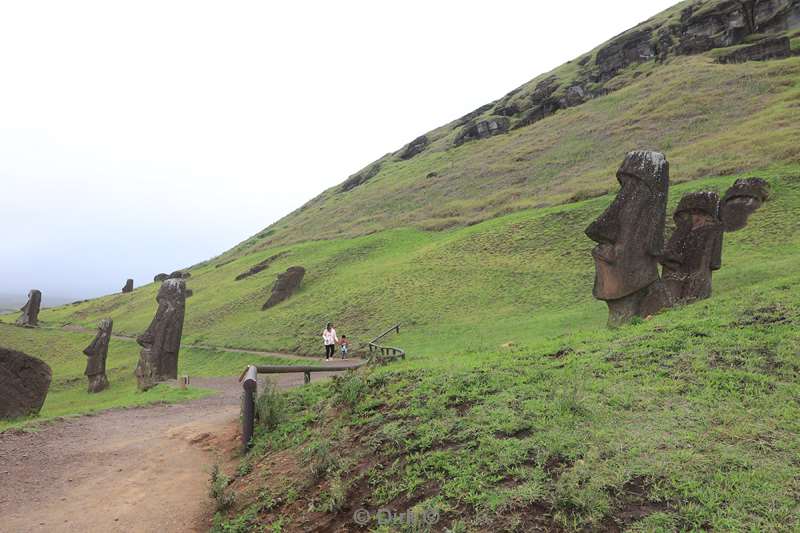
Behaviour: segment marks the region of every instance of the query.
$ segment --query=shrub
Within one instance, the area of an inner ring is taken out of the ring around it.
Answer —
[[[260,424],[270,430],[274,429],[284,420],[286,415],[287,403],[285,397],[277,388],[274,384],[267,380],[266,384],[263,391],[258,397],[256,401],[256,414]]]

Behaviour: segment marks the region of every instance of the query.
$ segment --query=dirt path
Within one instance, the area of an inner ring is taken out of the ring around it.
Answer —
[[[184,532],[207,531],[214,510],[207,494],[210,467],[216,462],[233,463],[238,445],[238,414],[241,388],[235,377],[195,379],[192,386],[218,389],[221,393],[211,397],[179,404],[114,410],[50,423],[33,432],[8,431],[0,435],[0,532]],[[275,380],[281,388],[302,385],[302,373],[276,375]],[[314,374],[314,381],[328,378],[332,373]]]
[[[281,352],[236,348],[232,348],[201,344],[182,344],[182,347],[188,347],[228,352],[245,353],[259,355],[279,357],[284,359],[299,360],[311,362],[319,362],[325,360],[320,357],[306,356]],[[68,324],[58,328],[50,328],[53,329],[59,329],[67,331],[86,333],[95,333],[96,330],[73,324]],[[112,338],[120,340],[131,341],[135,341],[136,337],[127,335],[116,334],[112,334]]]

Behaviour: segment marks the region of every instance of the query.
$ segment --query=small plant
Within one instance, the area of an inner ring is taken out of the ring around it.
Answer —
[[[330,513],[334,513],[339,511],[343,508],[346,501],[348,484],[342,478],[339,471],[331,479],[329,488],[320,495],[320,500],[314,507],[316,511]]]
[[[217,502],[217,511],[225,511],[233,506],[235,499],[233,492],[226,490],[230,482],[230,478],[222,473],[218,464],[214,464],[211,470],[209,496]]]
[[[267,381],[263,391],[256,400],[256,413],[260,424],[269,430],[273,430],[284,420],[286,415],[287,403],[285,397],[277,388],[273,382]]]
[[[304,453],[306,459],[310,465],[310,472],[314,479],[318,480],[322,479],[330,472],[336,469],[339,465],[339,458],[333,454],[330,441],[326,440],[320,440],[312,443],[307,447]]]
[[[337,401],[335,403],[345,405],[352,409],[356,406],[367,390],[367,383],[363,375],[352,370],[348,370],[344,376],[340,377],[334,381],[334,389]]]
[[[253,464],[250,462],[249,457],[246,457],[241,460],[236,472],[239,477],[245,476],[252,472],[253,468]]]

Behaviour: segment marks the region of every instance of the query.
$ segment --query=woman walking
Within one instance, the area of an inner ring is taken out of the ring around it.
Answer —
[[[336,335],[336,331],[332,323],[328,323],[326,327],[322,332],[323,340],[325,347],[325,355],[326,361],[328,361],[335,356],[335,347],[339,340]]]

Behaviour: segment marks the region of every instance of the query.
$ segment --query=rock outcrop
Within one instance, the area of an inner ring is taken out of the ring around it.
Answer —
[[[134,287],[134,283],[133,279],[127,279],[127,280],[121,291],[123,293],[128,293],[132,292]]]
[[[113,325],[112,318],[101,319],[98,325],[98,329],[95,337],[92,341],[83,351],[87,358],[87,365],[84,373],[88,379],[88,393],[96,393],[106,389],[109,385],[106,373],[106,363],[109,345],[111,337]]]
[[[160,273],[155,276],[154,277],[154,282],[157,283],[163,282],[169,278],[169,275],[165,273]]]
[[[37,414],[40,410],[46,398],[52,378],[52,372],[49,366],[39,359],[14,350],[0,347],[0,419],[8,419]]]
[[[500,134],[505,133],[509,130],[510,122],[507,117],[496,117],[474,123],[472,122],[467,123],[456,136],[453,144],[457,146],[471,140],[481,139]]]
[[[380,171],[382,164],[378,162],[357,173],[350,176],[340,187],[340,192],[347,192],[365,183],[377,175]]]
[[[146,390],[152,387],[160,381],[177,378],[178,358],[185,312],[185,280],[175,278],[164,281],[157,295],[158,308],[154,317],[146,331],[135,339],[142,348],[139,361],[135,372],[140,390]]]
[[[167,279],[187,279],[191,277],[191,274],[188,272],[179,270],[173,272],[169,275]]]
[[[422,135],[413,140],[400,151],[399,156],[401,159],[406,160],[411,158],[420,153],[429,145],[430,141],[426,135]]]
[[[280,274],[277,279],[272,288],[272,292],[269,298],[262,307],[262,311],[274,306],[289,298],[298,288],[305,274],[305,269],[301,266],[294,266],[289,268],[286,272]]]
[[[235,277],[235,281],[239,281],[251,276],[257,274],[266,269],[275,261],[285,256],[290,252],[284,251],[273,255],[251,267],[251,268],[246,271],[239,274]]]
[[[16,322],[17,325],[27,327],[34,327],[38,325],[38,316],[41,304],[41,291],[33,288],[28,294],[28,300],[24,306],[20,309],[22,313]]]
[[[747,61],[762,61],[772,59],[776,59],[789,57],[791,53],[790,41],[788,37],[781,37],[764,39],[752,45],[744,46],[724,55],[718,57],[717,61],[722,64],[735,63],[741,63]]]

